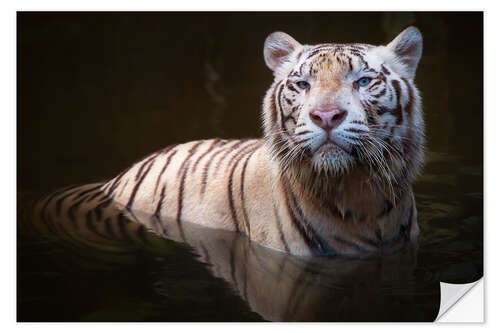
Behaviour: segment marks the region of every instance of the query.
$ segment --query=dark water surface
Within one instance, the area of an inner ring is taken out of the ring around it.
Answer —
[[[251,321],[272,320],[311,321],[434,321],[439,309],[439,282],[469,283],[483,276],[483,17],[481,13],[416,13],[22,13],[18,14],[18,221],[25,224],[30,202],[60,187],[109,179],[140,158],[169,144],[211,137],[235,138],[260,136],[260,103],[273,77],[263,62],[262,49],[266,35],[275,30],[285,31],[303,43],[348,42],[387,43],[410,23],[420,28],[424,37],[424,53],[415,80],[422,93],[428,140],[425,172],[414,186],[421,230],[418,248],[410,248],[395,255],[360,260],[336,258],[307,259],[288,256],[248,242],[244,237],[221,231],[194,232],[187,245],[150,235],[152,245],[145,246],[133,241],[117,245],[116,251],[97,251],[66,242],[29,236],[19,229],[17,244],[17,313],[19,321]]]

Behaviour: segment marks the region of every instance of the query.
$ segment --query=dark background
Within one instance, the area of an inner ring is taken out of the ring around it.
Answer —
[[[265,65],[262,54],[263,42],[268,34],[277,30],[285,31],[302,43],[334,42],[365,42],[377,45],[387,43],[408,25],[414,24],[422,31],[424,38],[424,52],[415,80],[423,95],[429,150],[457,154],[472,162],[482,163],[482,13],[395,13],[18,13],[18,185],[20,189],[43,191],[74,183],[82,183],[110,178],[142,156],[172,143],[212,137],[255,137],[261,134],[259,116],[262,98],[272,81],[272,74]]]
[[[39,13],[19,12],[17,18],[17,161],[18,207],[22,210],[30,201],[60,187],[109,179],[143,156],[173,143],[212,137],[235,138],[261,136],[260,111],[263,97],[273,78],[263,59],[263,43],[268,34],[277,30],[285,31],[302,43],[341,42],[363,42],[378,45],[388,43],[408,25],[416,25],[424,36],[424,50],[415,81],[422,94],[427,136],[426,167],[415,188],[421,234],[415,280],[425,287],[427,303],[415,304],[415,320],[434,320],[439,304],[439,282],[464,283],[475,281],[483,275],[483,14],[466,12],[431,13],[427,12],[253,13]],[[38,245],[18,236],[18,320],[96,320],[95,313],[103,320],[261,320],[218,279],[214,279],[189,251],[183,248],[170,257],[160,276],[174,282],[185,281],[177,294],[166,296],[155,291],[149,278],[156,266],[144,266],[120,275],[96,276],[92,282],[84,268],[69,273],[55,268],[60,257],[52,252],[49,260]],[[125,310],[115,305],[114,299],[120,299],[128,305]],[[97,300],[108,305],[103,313]],[[169,308],[160,304],[167,299]],[[150,307],[159,312],[151,315]],[[156,260],[149,256],[144,262]]]

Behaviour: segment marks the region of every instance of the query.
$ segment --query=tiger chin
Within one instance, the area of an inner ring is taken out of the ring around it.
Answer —
[[[423,165],[424,129],[419,92],[415,86],[414,79],[422,51],[422,36],[417,28],[410,26],[387,45],[377,46],[360,43],[303,45],[281,31],[267,36],[264,47],[264,60],[274,74],[274,80],[264,99],[262,114],[264,138],[236,140],[212,139],[173,145],[147,156],[104,184],[96,184],[60,192],[46,201],[44,206],[57,205],[60,213],[83,214],[90,209],[99,209],[94,215],[97,221],[104,220],[102,209],[113,209],[152,231],[174,239],[185,240],[185,225],[194,224],[242,233],[264,246],[296,255],[361,255],[395,251],[416,240],[419,232],[416,207],[412,187]]]

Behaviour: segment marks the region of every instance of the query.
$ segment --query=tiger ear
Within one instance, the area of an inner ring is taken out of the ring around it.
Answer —
[[[282,32],[274,32],[267,37],[265,41],[264,48],[264,57],[266,64],[271,70],[275,71],[279,66],[288,61],[288,57],[295,50],[303,46],[293,38],[287,34]]]
[[[416,27],[410,26],[400,33],[395,39],[390,42],[387,46],[391,51],[395,53],[400,62],[406,66],[408,75],[410,79],[414,78],[416,70],[422,54],[423,44],[423,40],[422,36],[420,32]]]

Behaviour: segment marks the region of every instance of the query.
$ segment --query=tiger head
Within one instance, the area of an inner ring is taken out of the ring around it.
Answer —
[[[328,177],[342,177],[359,168],[367,168],[371,177],[390,183],[410,183],[415,180],[423,163],[424,132],[419,93],[413,82],[422,51],[422,35],[416,27],[409,27],[387,45],[379,46],[364,44],[336,44],[302,45],[284,32],[271,33],[265,41],[264,56],[266,64],[274,73],[275,79],[264,100],[263,117],[265,135],[270,145],[273,157],[277,158],[283,170],[292,169],[307,169],[316,174],[322,174]]]

